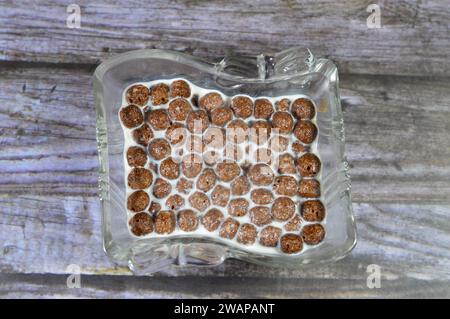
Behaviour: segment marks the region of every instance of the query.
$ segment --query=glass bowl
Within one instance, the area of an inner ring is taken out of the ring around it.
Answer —
[[[352,250],[356,243],[356,230],[352,212],[348,166],[344,156],[344,131],[338,84],[338,70],[330,60],[316,57],[308,50],[300,48],[292,48],[273,55],[241,56],[227,57],[216,63],[181,53],[162,50],[139,50],[119,55],[104,62],[94,72],[95,103],[97,115],[97,136],[100,164],[99,184],[102,207],[102,225],[104,250],[111,259],[120,265],[127,265],[135,274],[151,274],[159,271],[191,265],[204,266],[218,265],[228,258],[235,258],[259,264],[277,267],[298,268],[306,264],[328,262],[341,259]],[[173,78],[184,78],[201,87],[220,91],[229,96],[241,94],[252,96],[282,96],[303,94],[314,101],[317,113],[316,122],[319,128],[317,147],[322,163],[321,175],[322,199],[327,211],[326,223],[327,235],[320,245],[295,256],[269,255],[251,252],[218,240],[190,235],[164,238],[151,238],[143,239],[132,236],[128,230],[126,204],[126,186],[124,182],[124,135],[117,115],[122,103],[123,90],[132,83]]]

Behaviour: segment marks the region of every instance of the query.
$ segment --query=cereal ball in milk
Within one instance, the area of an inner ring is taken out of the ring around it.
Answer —
[[[207,113],[203,110],[194,110],[196,111],[191,111],[188,115],[186,121],[186,125],[188,129],[191,133],[200,134],[206,131],[206,130],[209,126],[209,118]]]
[[[181,208],[185,205],[185,199],[181,196],[179,194],[175,194],[168,197],[165,204],[166,204],[167,207],[172,210],[177,210]]]
[[[302,177],[312,177],[316,176],[319,172],[321,168],[321,163],[318,157],[315,155],[311,153],[307,153],[298,158],[296,162],[296,166],[298,171]]]
[[[237,195],[239,196],[247,194],[250,190],[251,186],[249,181],[247,177],[245,175],[241,176],[240,176],[233,180],[231,184],[231,191],[233,195]]]
[[[144,121],[144,117],[141,110],[138,106],[134,105],[129,105],[127,106],[122,108],[119,113],[120,118],[124,126],[128,128],[134,128],[141,125]]]
[[[261,145],[267,142],[270,137],[272,128],[270,123],[264,120],[260,120],[252,123],[251,124],[249,131],[249,135],[250,141],[257,144],[257,145]]]
[[[256,99],[255,102],[254,112],[255,118],[268,119],[269,119],[272,114],[274,111],[272,103],[267,99],[263,98],[261,99]]]
[[[272,217],[269,208],[264,206],[256,206],[252,208],[251,208],[249,212],[251,222],[257,226],[261,226],[266,225],[272,222]]]
[[[151,157],[155,159],[156,160],[160,160],[169,156],[171,152],[171,147],[168,141],[163,138],[158,138],[151,141],[148,147],[148,151]]]
[[[294,216],[294,217],[287,222],[284,226],[284,228],[286,231],[293,232],[299,231],[301,227],[302,221],[298,214]]]
[[[197,180],[197,188],[205,192],[207,192],[213,188],[216,183],[217,179],[216,175],[213,169],[209,168],[207,168],[200,174]]]
[[[269,141],[269,146],[272,151],[277,152],[282,152],[286,151],[289,145],[289,139],[285,137],[278,135],[274,135],[276,136],[271,137]]]
[[[220,149],[224,147],[226,139],[226,137],[224,129],[216,127],[209,127],[203,136],[204,143],[209,147],[217,149]]]
[[[139,85],[134,85],[129,88],[126,92],[126,100],[129,104],[133,104],[141,106],[143,106],[147,104],[149,97],[149,90],[145,85],[137,84]]]
[[[188,178],[193,178],[195,177],[201,172],[202,168],[202,163],[203,165],[202,159],[199,155],[191,153],[184,156],[181,161],[181,168],[183,175],[187,177]]]
[[[136,146],[133,146],[128,148],[127,153],[127,159],[128,165],[132,167],[143,166],[146,164],[147,160],[147,155],[144,149],[140,147]]]
[[[149,211],[150,213],[154,215],[154,214],[158,213],[161,209],[161,204],[152,201],[150,204]]]
[[[287,112],[284,112],[278,111],[273,114],[272,121],[272,126],[274,131],[278,130],[279,133],[284,134],[288,134],[292,132],[294,125],[294,121],[291,115]]]
[[[212,208],[202,216],[201,222],[202,224],[205,228],[206,229],[211,232],[215,231],[220,225],[220,224],[224,218],[224,217],[223,213],[219,210],[215,208]]]
[[[143,189],[147,188],[152,184],[153,180],[153,176],[152,172],[144,168],[138,167],[137,168],[133,168],[128,175],[127,180],[128,178],[128,186],[132,189]]]
[[[232,143],[239,144],[243,143],[244,142],[248,139],[248,134],[249,128],[246,122],[240,119],[236,119],[228,123],[226,130],[226,135],[227,141]]]
[[[204,161],[206,165],[213,166],[217,163],[221,161],[222,161],[222,154],[215,150],[211,150],[204,153],[203,154],[203,161]]]
[[[301,214],[304,220],[310,222],[319,222],[323,220],[325,216],[325,208],[323,204],[320,200],[309,200],[302,203],[301,208]]]
[[[205,147],[205,145],[201,136],[195,135],[188,135],[187,139],[186,140],[185,147],[186,151],[192,153],[192,152],[201,153],[204,151]]]
[[[323,240],[325,236],[325,230],[321,224],[311,224],[309,225],[305,225],[302,230],[301,232],[301,236],[304,242],[305,243],[309,245],[314,245],[318,244],[323,241]]]
[[[259,237],[259,241],[262,246],[271,247],[276,247],[279,239],[281,235],[282,231],[280,228],[273,226],[266,226],[265,228],[261,230]]]
[[[280,100],[275,103],[276,109],[278,111],[289,111],[290,100],[286,98]]]
[[[320,197],[321,192],[320,187],[320,182],[315,179],[302,179],[299,184],[299,187],[298,192],[300,196],[308,198],[315,198]]]
[[[216,92],[212,92],[202,96],[199,100],[199,107],[208,111],[211,111],[216,108],[223,106],[224,102],[220,94]]]
[[[129,221],[129,223],[130,229],[133,234],[137,236],[143,236],[153,232],[153,222],[151,216],[146,213],[142,212],[134,215],[132,217]]]
[[[238,230],[240,223],[236,220],[232,218],[227,218],[222,224],[222,225],[219,232],[220,237],[229,239],[233,239],[235,236]]]
[[[150,88],[150,98],[153,105],[158,105],[165,104],[168,102],[169,98],[169,88],[170,87],[165,84],[162,83],[154,85]]]
[[[243,224],[242,224],[238,231],[237,236],[237,241],[242,244],[247,245],[252,245],[256,241],[257,233],[256,227],[254,225],[247,223]]]
[[[232,99],[231,107],[236,117],[244,118],[244,119],[249,117],[252,115],[253,111],[253,102],[249,97],[243,96],[237,96]]]
[[[184,194],[188,194],[191,190],[193,187],[193,182],[188,180],[185,178],[180,178],[177,183],[176,187],[177,191]]]
[[[272,203],[274,197],[273,193],[269,190],[264,188],[259,188],[252,190],[250,195],[251,199],[255,204],[262,205],[266,205]]]
[[[302,153],[309,152],[310,150],[309,146],[306,146],[297,141],[292,144],[292,148],[293,152],[297,153]]]
[[[275,179],[273,187],[274,191],[279,195],[292,196],[296,195],[298,191],[298,184],[295,178],[291,176],[279,176],[275,178]]]
[[[189,85],[186,81],[182,80],[176,80],[171,83],[170,88],[170,96],[171,98],[180,97],[188,98],[191,94],[190,86]]]
[[[290,233],[283,235],[280,239],[280,247],[281,251],[287,254],[292,254],[300,252],[303,248],[303,243],[302,239],[299,235]]]
[[[165,138],[173,145],[181,146],[186,140],[188,135],[187,130],[183,124],[179,123],[172,123],[167,129],[165,133]]]
[[[186,232],[190,232],[195,231],[198,227],[198,219],[197,215],[194,211],[189,209],[185,209],[180,211],[177,216],[178,221],[178,225],[181,230]]]
[[[133,138],[136,143],[141,145],[143,146],[147,146],[154,135],[153,132],[148,124],[143,124],[142,126],[132,131]]]
[[[230,189],[226,187],[221,185],[217,185],[213,190],[211,194],[211,200],[213,204],[218,206],[225,207],[227,204],[229,200],[231,191],[230,190]]]
[[[191,206],[198,210],[202,212],[206,210],[210,205],[210,201],[208,197],[205,193],[199,191],[195,191],[189,198],[189,202]]]
[[[168,114],[166,110],[161,109],[157,109],[149,112],[147,118],[148,123],[150,124],[153,129],[158,131],[162,130],[166,130],[171,124],[171,121]]]
[[[280,197],[276,198],[272,206],[271,210],[271,214],[274,219],[278,221],[286,221],[290,219],[295,213],[295,203],[288,197]]]
[[[176,98],[169,103],[168,112],[169,115],[172,120],[177,121],[185,121],[190,111],[192,111],[192,108],[190,104],[186,99],[182,98]]]
[[[150,200],[149,195],[145,192],[141,190],[138,190],[129,195],[127,201],[127,208],[131,211],[136,212],[140,212],[144,210],[148,205]]]
[[[244,198],[236,198],[231,200],[228,206],[228,213],[232,216],[240,217],[246,215],[249,207],[249,202]]]
[[[167,196],[171,193],[172,189],[172,187],[170,183],[162,178],[157,178],[153,186],[152,192],[155,197],[159,199],[163,198]]]
[[[229,182],[233,180],[235,178],[240,175],[241,170],[238,164],[234,163],[226,162],[221,162],[216,165],[216,173],[220,180],[224,181],[225,182]]]
[[[172,180],[178,178],[180,174],[180,165],[171,157],[164,159],[161,163],[159,169],[160,174],[164,177]]]
[[[303,98],[298,98],[300,99],[297,99],[293,102],[291,107],[291,111],[297,119],[308,120],[312,119],[315,115],[315,109],[313,104],[311,100]]]
[[[225,126],[233,117],[233,113],[231,109],[232,108],[227,107],[223,106],[225,107],[218,107],[211,110],[211,123],[218,126]]]
[[[302,121],[298,121],[295,127],[293,132],[294,134],[298,139],[300,141],[306,144],[308,144],[312,143],[315,139],[317,135],[317,128],[313,122],[306,120],[300,120]]]
[[[291,154],[287,153],[283,153],[285,154],[281,154],[278,158],[278,166],[277,164],[278,169],[278,173],[283,174],[295,174],[296,172],[295,162],[294,158]]]
[[[258,186],[264,186],[269,185],[273,182],[274,176],[274,174],[270,166],[266,164],[256,164],[252,166],[251,166],[248,172],[248,176],[252,183]]]
[[[176,225],[176,221],[175,214],[171,211],[161,211],[156,214],[156,215],[154,224],[156,233],[161,234],[168,234],[172,233],[175,229]]]

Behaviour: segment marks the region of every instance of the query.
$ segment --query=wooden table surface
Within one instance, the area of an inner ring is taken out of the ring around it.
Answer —
[[[76,0],[81,8],[81,28],[67,28],[66,23],[68,1],[14,1],[0,0],[0,207],[0,296],[4,298],[23,297],[321,297],[450,297],[450,7],[448,1],[426,0],[378,1],[381,11],[381,29],[368,28],[366,7],[374,1],[252,1],[247,5],[237,1],[158,1],[110,1],[108,5]],[[339,262],[296,271],[265,268],[233,260],[213,269],[188,269],[179,277],[169,277],[163,274],[152,277],[130,277],[130,272],[111,263],[103,252],[101,244],[101,218],[97,184],[98,170],[92,78],[93,71],[100,62],[118,53],[141,48],[160,48],[177,50],[215,59],[228,54],[250,54],[279,51],[294,46],[308,46],[316,55],[328,57],[337,63],[340,71],[342,104],[346,130],[346,153],[351,169],[353,205],[359,236],[358,244],[350,255]],[[367,265],[378,264],[381,272],[381,287],[370,289],[367,285]],[[71,263],[81,266],[81,288],[67,288],[66,281]]]

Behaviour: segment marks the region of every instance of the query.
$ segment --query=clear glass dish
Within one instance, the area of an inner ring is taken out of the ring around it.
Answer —
[[[356,230],[352,212],[348,166],[344,156],[344,131],[339,92],[337,67],[328,59],[316,59],[310,51],[300,48],[293,48],[273,55],[267,55],[227,57],[216,63],[180,53],[161,50],[139,50],[119,55],[104,62],[96,70],[94,76],[95,103],[97,115],[97,136],[100,164],[99,188],[102,206],[104,250],[111,259],[120,265],[127,265],[136,274],[148,274],[189,265],[206,266],[218,265],[229,257],[269,266],[298,268],[305,264],[328,262],[341,259],[350,252],[356,243]],[[323,199],[327,213],[327,234],[323,242],[316,248],[295,256],[269,256],[250,252],[214,239],[189,236],[179,236],[175,238],[157,238],[141,239],[131,235],[127,225],[126,198],[126,186],[124,182],[124,135],[117,115],[122,103],[122,91],[132,83],[171,78],[184,78],[201,87],[218,90],[229,96],[240,94],[255,96],[281,96],[303,94],[312,99],[317,107],[317,123],[319,130],[317,149],[322,161],[321,175]]]

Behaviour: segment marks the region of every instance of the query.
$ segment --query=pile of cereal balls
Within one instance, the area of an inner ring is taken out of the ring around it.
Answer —
[[[325,208],[321,200],[321,186],[319,180],[321,161],[312,151],[319,132],[315,124],[316,109],[312,101],[306,97],[286,98],[252,98],[246,95],[226,96],[218,91],[201,89],[183,79],[131,85],[124,93],[125,104],[118,113],[126,136],[125,151],[127,186],[127,206],[130,230],[134,236],[156,236],[194,232],[201,227],[212,235],[249,247],[272,247],[285,254],[301,253],[305,245],[316,245],[323,241],[326,232],[322,224],[325,217]]]

